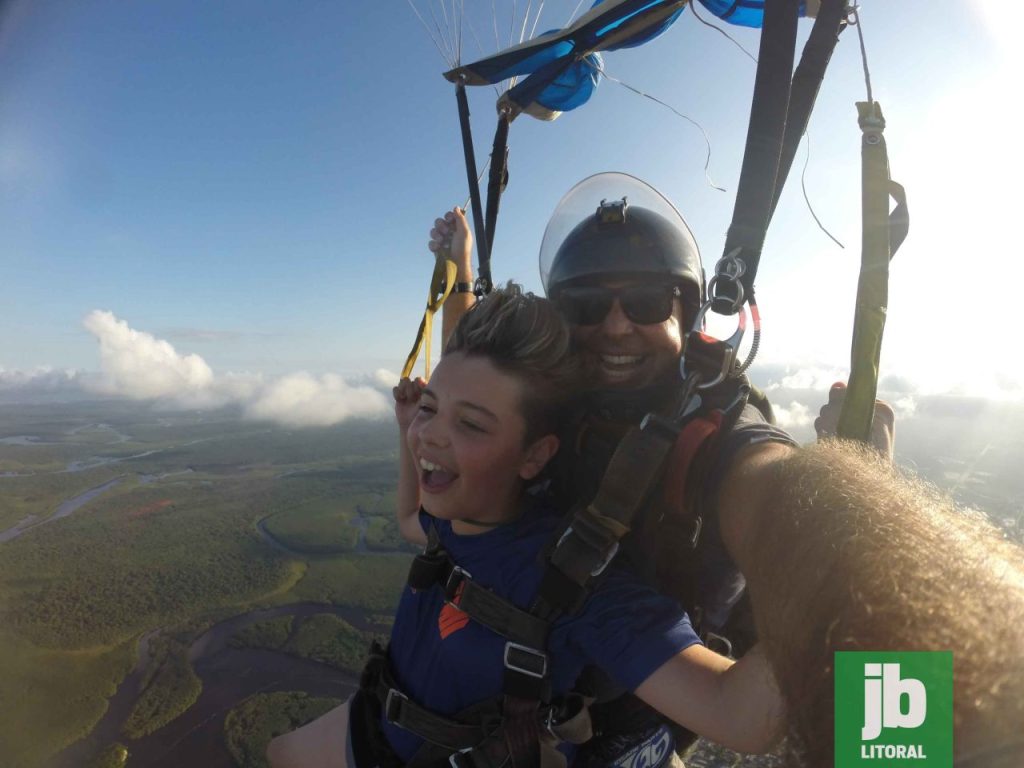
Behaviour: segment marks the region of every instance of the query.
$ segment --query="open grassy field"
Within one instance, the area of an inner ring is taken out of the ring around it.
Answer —
[[[393,611],[408,562],[408,556],[354,555],[305,559],[272,546],[256,526],[261,519],[276,519],[309,537],[353,535],[343,516],[361,508],[377,547],[388,541],[385,500],[391,498],[394,480],[393,435],[390,425],[368,421],[331,429],[285,430],[239,420],[232,414],[170,414],[119,404],[0,409],[0,484],[0,533],[30,514],[44,521],[64,502],[117,477],[119,481],[62,519],[43,524],[0,544],[0,766],[32,768],[88,732],[104,713],[107,700],[134,664],[138,636],[157,627],[165,629],[146,679],[146,689],[128,725],[128,736],[148,732],[191,704],[199,688],[184,655],[190,639],[214,622],[257,606],[312,600],[350,605],[386,615]]]

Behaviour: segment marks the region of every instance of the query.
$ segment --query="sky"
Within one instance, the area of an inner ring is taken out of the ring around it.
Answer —
[[[195,408],[240,403],[249,415],[297,424],[320,423],[387,410],[387,391],[415,336],[434,262],[425,245],[433,217],[468,199],[454,94],[440,73],[448,67],[408,2],[150,0],[146,2],[5,0],[0,7],[0,389],[10,401],[42,391],[135,398]],[[1019,403],[1024,397],[1024,363],[1014,349],[1019,319],[1012,293],[1024,276],[1016,225],[1024,166],[1012,98],[1022,66],[1021,48],[993,2],[863,2],[861,16],[874,94],[884,110],[892,176],[908,188],[911,234],[893,261],[882,392],[912,415],[916,398],[943,395]],[[492,262],[496,280],[514,278],[540,293],[537,254],[545,226],[563,193],[589,174],[617,169],[649,181],[677,205],[695,233],[709,270],[720,255],[734,204],[755,66],[730,40],[696,21],[688,9],[670,30],[644,47],[606,54],[606,73],[671,105],[703,126],[712,144],[709,173],[724,193],[706,183],[703,134],[671,111],[607,79],[588,104],[547,124],[522,115],[511,127],[509,186],[502,203]],[[784,421],[807,425],[814,399],[791,394],[821,391],[846,375],[860,247],[860,137],[854,104],[866,94],[855,28],[840,40],[797,162],[768,235],[756,286],[765,330],[754,378],[781,393]],[[540,3],[465,0],[461,60],[467,63],[503,47]],[[477,87],[470,94],[478,160],[486,159],[494,124],[495,90]],[[576,1],[546,1],[536,31],[564,26]],[[453,0],[412,0],[427,20],[453,14]],[[845,248],[838,248],[815,224],[799,186],[805,158],[807,192],[817,216]],[[748,52],[757,52],[757,32],[721,24]]]

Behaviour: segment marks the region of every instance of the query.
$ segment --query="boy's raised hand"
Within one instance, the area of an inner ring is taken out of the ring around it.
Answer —
[[[418,404],[422,390],[426,386],[426,382],[421,378],[413,380],[404,377],[393,389],[393,394],[395,401],[395,414],[400,430],[403,434],[407,431],[418,410]]]
[[[454,262],[457,267],[471,268],[472,235],[464,213],[461,208],[456,207],[444,214],[442,218],[435,219],[434,226],[430,231],[429,249],[436,254],[444,254]]]

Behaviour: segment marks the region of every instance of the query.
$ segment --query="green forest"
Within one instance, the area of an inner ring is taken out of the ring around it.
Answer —
[[[0,533],[32,517],[23,533],[0,543],[0,745],[0,763],[7,768],[35,768],[90,732],[106,711],[107,701],[136,663],[138,638],[156,628],[141,692],[119,733],[131,766],[132,740],[158,730],[193,705],[203,687],[188,658],[191,643],[213,624],[256,608],[309,601],[351,607],[386,621],[397,603],[411,550],[400,545],[394,525],[395,435],[389,422],[354,422],[330,429],[287,430],[239,419],[235,414],[158,413],[139,406],[86,404],[48,408],[0,409]],[[357,672],[370,637],[329,613],[291,623],[289,617],[237,633],[233,646],[269,648]],[[258,702],[234,711],[231,751],[242,755],[248,743],[238,724],[257,722],[268,709]],[[290,703],[274,717],[300,722],[323,703],[277,697]],[[113,480],[118,481],[59,520],[52,517],[63,503]],[[125,764],[117,745],[109,744],[92,757],[99,764]]]

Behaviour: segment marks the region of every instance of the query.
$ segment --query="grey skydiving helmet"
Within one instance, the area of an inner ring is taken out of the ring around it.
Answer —
[[[546,294],[554,300],[563,287],[618,278],[662,278],[681,287],[684,303],[692,317],[704,298],[704,276],[698,247],[686,222],[670,202],[655,189],[639,179],[624,173],[600,173],[585,179],[572,188],[560,201],[546,229],[540,252],[540,271]]]

